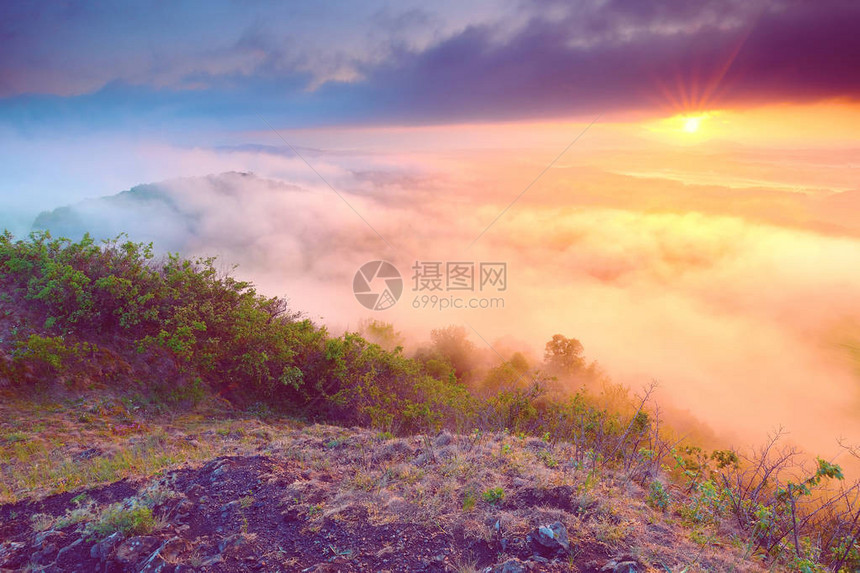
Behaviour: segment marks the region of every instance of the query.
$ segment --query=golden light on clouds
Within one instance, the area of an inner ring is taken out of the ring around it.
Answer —
[[[853,102],[835,100],[811,104],[776,104],[746,109],[719,109],[686,111],[669,116],[646,118],[630,121],[629,125],[645,136],[653,136],[668,143],[703,143],[708,140],[733,141],[749,146],[764,146],[784,148],[811,147],[841,148],[856,144],[858,127],[860,123],[860,106]]]
[[[641,125],[649,132],[668,136],[674,140],[681,138],[681,142],[693,140],[691,136],[696,136],[695,141],[704,137],[712,137],[724,131],[727,121],[714,121],[722,116],[724,112],[715,110],[700,112],[684,113],[645,122]]]
[[[694,117],[689,117],[685,120],[683,130],[689,133],[694,133],[698,131],[705,116],[692,116]]]

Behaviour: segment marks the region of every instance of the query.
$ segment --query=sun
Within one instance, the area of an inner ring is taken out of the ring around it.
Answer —
[[[695,116],[693,117],[687,117],[684,121],[683,130],[688,133],[694,133],[698,131],[704,118],[703,116]]]
[[[695,144],[718,135],[725,122],[718,117],[724,113],[720,110],[689,110],[669,117],[665,117],[643,124],[646,129],[653,132],[660,133],[678,143]]]

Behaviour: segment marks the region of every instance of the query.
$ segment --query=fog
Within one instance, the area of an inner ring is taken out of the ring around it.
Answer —
[[[265,294],[286,296],[294,307],[336,332],[357,328],[367,318],[393,323],[412,347],[427,339],[432,328],[464,324],[475,344],[507,359],[516,348],[540,358],[544,343],[557,333],[577,338],[612,379],[635,388],[659,380],[658,401],[693,415],[732,445],[745,446],[762,442],[780,424],[790,432],[789,439],[812,452],[834,455],[837,436],[858,442],[860,426],[856,349],[860,344],[860,223],[853,215],[860,207],[860,190],[851,187],[857,168],[820,147],[777,151],[764,147],[738,148],[717,140],[704,146],[674,145],[612,125],[594,131],[512,203],[583,125],[554,129],[514,127],[292,134],[309,144],[299,150],[324,181],[288,149],[259,146],[154,150],[146,160],[163,164],[166,173],[211,175],[171,179],[107,199],[90,200],[41,216],[36,225],[70,237],[87,230],[104,239],[126,231],[134,240],[153,241],[158,250],[218,256],[225,268],[238,263],[237,275],[254,281]],[[506,291],[442,292],[443,296],[503,298],[504,308],[448,310],[420,308],[423,292],[413,289],[414,262],[504,262],[508,266]],[[359,304],[352,292],[354,273],[372,259],[392,261],[404,278],[404,293],[392,309],[371,312]]]

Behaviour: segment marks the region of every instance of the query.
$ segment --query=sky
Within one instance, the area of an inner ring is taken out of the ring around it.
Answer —
[[[536,357],[554,333],[576,337],[612,377],[634,388],[659,379],[660,399],[689,412],[731,440],[756,443],[781,424],[807,449],[834,453],[837,436],[860,443],[860,216],[860,3],[849,1],[602,1],[278,2],[239,0],[232,2],[3,2],[0,9],[0,226],[25,236],[40,213],[71,205],[38,220],[62,233],[119,233],[187,254],[216,254],[270,294],[286,295],[294,306],[338,332],[368,317],[391,322],[414,340],[425,339],[431,327],[465,324],[475,342],[495,348],[528,347]],[[422,308],[427,292],[413,289],[416,262],[506,263],[506,290],[437,293],[446,297],[502,298],[505,308],[448,310]],[[354,273],[364,262],[390,260],[403,274],[404,294],[389,310],[367,310],[352,295]],[[98,199],[148,184],[116,199]]]

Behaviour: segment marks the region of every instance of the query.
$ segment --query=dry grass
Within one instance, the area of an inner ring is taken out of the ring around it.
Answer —
[[[78,399],[60,403],[38,403],[7,399],[0,403],[0,503],[10,503],[26,497],[31,498],[109,483],[128,477],[148,477],[185,464],[204,461],[220,455],[246,453],[270,442],[272,428],[253,417],[225,417],[224,412],[187,414],[182,416],[149,417],[142,414],[134,403],[125,399],[100,396],[91,400]],[[282,430],[291,427],[283,422]]]
[[[477,443],[466,437],[444,435],[434,440],[417,437],[388,439],[368,430],[348,430],[319,425],[286,432],[264,449],[268,455],[292,459],[306,468],[305,477],[290,486],[284,494],[294,500],[308,499],[305,505],[310,531],[325,518],[349,520],[358,508],[364,510],[372,523],[411,522],[438,529],[468,542],[523,538],[538,525],[560,520],[568,528],[573,548],[591,548],[605,554],[631,554],[654,571],[703,571],[760,570],[757,564],[747,561],[724,537],[705,542],[684,524],[680,516],[657,512],[645,503],[646,491],[626,478],[610,473],[596,476],[573,466],[568,446],[543,444],[505,434],[486,435]],[[544,492],[565,486],[570,493],[567,509],[535,503],[519,505],[517,500],[529,492]],[[457,564],[461,571],[475,570],[469,561]],[[501,500],[484,494],[491,490],[503,492]],[[543,461],[550,455],[554,461],[551,468]],[[333,475],[345,477],[330,481]]]
[[[0,503],[99,485],[127,477],[147,477],[223,455],[266,455],[291,462],[300,469],[300,478],[284,486],[283,497],[301,508],[308,532],[318,530],[325,518],[348,521],[359,513],[372,524],[416,523],[442,531],[467,544],[482,541],[494,543],[501,539],[522,539],[538,525],[560,521],[567,527],[574,553],[630,554],[654,571],[702,571],[759,570],[756,564],[744,559],[727,532],[696,530],[683,523],[682,516],[654,510],[645,503],[647,492],[624,476],[608,472],[594,474],[574,465],[571,446],[505,434],[393,438],[371,430],[317,425],[303,426],[291,421],[263,422],[256,418],[219,412],[205,412],[161,418],[143,416],[129,400],[102,397],[96,401],[76,400],[54,405],[6,401],[0,407]],[[62,519],[98,523],[107,520],[103,514],[94,515],[84,499]],[[38,515],[33,517],[34,528],[47,529],[58,524]],[[459,571],[474,572],[474,564],[467,560],[457,565]],[[551,504],[539,496],[557,495],[564,494]],[[151,490],[150,498],[165,493]]]

